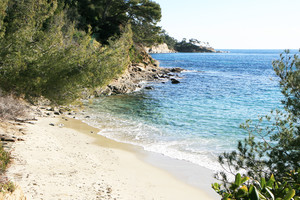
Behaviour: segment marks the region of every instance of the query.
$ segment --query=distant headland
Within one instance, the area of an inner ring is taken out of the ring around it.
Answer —
[[[193,38],[188,40],[184,37],[181,42],[172,37],[167,34],[164,30],[161,35],[162,40],[161,44],[157,44],[153,45],[150,47],[145,47],[145,51],[148,53],[175,53],[179,52],[204,53],[225,53],[221,51],[217,51],[212,47],[210,46],[209,42],[205,42],[194,39]]]

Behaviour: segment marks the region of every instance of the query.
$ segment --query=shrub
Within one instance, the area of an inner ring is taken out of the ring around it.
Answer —
[[[237,200],[257,200],[262,199],[269,200],[267,199],[278,200],[288,200],[292,199],[299,200],[300,198],[299,194],[300,186],[300,169],[297,171],[292,171],[284,176],[283,182],[275,180],[273,175],[267,180],[263,177],[258,180],[254,180],[247,176],[243,177],[238,173],[235,178],[235,181],[231,183],[229,187],[225,189],[221,189],[221,186],[217,183],[212,184],[212,188],[219,194],[223,197],[222,200],[230,200],[228,199]]]
[[[15,98],[11,95],[7,95],[9,96],[0,96],[0,119],[4,120],[8,120],[15,119],[15,118],[25,116],[26,114],[27,107],[25,106],[23,102]]]
[[[0,174],[3,174],[7,167],[10,162],[10,154],[4,150],[3,146],[2,145],[1,143],[0,145]]]

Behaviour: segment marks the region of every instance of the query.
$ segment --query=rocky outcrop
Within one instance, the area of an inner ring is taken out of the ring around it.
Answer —
[[[118,94],[123,94],[130,93],[139,89],[143,88],[143,82],[159,81],[164,82],[171,79],[176,77],[178,73],[184,70],[180,68],[163,68],[159,67],[159,63],[153,59],[150,59],[150,62],[134,64],[130,65],[123,75],[117,79],[113,80],[110,84],[103,88],[99,89],[94,92],[94,96],[98,96]],[[146,88],[149,89],[151,88]]]
[[[168,45],[166,43],[155,45],[151,47],[146,47],[144,48],[147,53],[174,53],[177,51],[168,48]]]

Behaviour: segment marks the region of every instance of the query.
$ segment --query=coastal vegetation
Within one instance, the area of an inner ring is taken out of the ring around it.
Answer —
[[[161,19],[161,11],[159,5],[149,0],[112,1],[104,0],[94,2],[78,0],[39,1],[29,0],[18,1],[14,0],[5,0],[0,2],[0,78],[0,86],[4,93],[11,93],[23,97],[32,102],[38,97],[44,96],[55,104],[63,104],[71,102],[81,96],[82,92],[106,85],[113,79],[123,73],[132,60],[138,60],[139,53],[131,53],[139,51],[138,45],[149,45],[155,42],[159,37],[158,33],[160,29],[156,24]]]
[[[220,172],[216,174],[216,178],[222,181],[222,185],[215,183],[212,185],[213,189],[225,199],[300,199],[300,103],[300,61],[298,55],[291,56],[288,50],[285,54],[281,54],[280,59],[273,62],[273,68],[280,80],[281,91],[284,97],[282,104],[285,110],[278,110],[272,111],[268,116],[261,117],[256,124],[250,120],[240,126],[248,133],[249,137],[243,141],[238,142],[237,151],[226,152],[219,156],[219,162],[226,172]],[[226,176],[229,174],[234,175],[235,179],[233,182]]]
[[[176,50],[174,51],[181,52],[215,52],[215,50],[209,46],[209,43],[199,41],[199,40],[193,38],[188,40],[188,42],[186,38],[181,39],[183,40],[181,41],[179,41],[172,37],[164,30],[161,32],[162,41],[168,45],[169,49]]]
[[[11,160],[11,157],[9,152],[5,151],[1,143],[0,148],[0,179],[1,177],[0,186],[0,196],[1,194],[1,193],[12,192],[14,191],[15,187],[15,185],[10,181],[4,178],[3,176]]]

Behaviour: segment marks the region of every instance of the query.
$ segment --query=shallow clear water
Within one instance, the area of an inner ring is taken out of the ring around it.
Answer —
[[[143,90],[130,94],[105,97],[97,99],[89,107],[88,111],[91,117],[87,122],[102,129],[100,134],[115,140],[142,146],[146,150],[156,152],[170,157],[189,161],[214,170],[220,169],[219,165],[216,160],[219,153],[235,149],[237,141],[247,136],[245,132],[238,127],[248,119],[257,119],[257,115],[265,115],[272,109],[280,107],[281,94],[278,85],[278,80],[275,75],[272,66],[272,61],[279,58],[280,50],[230,50],[231,53],[207,54],[195,53],[153,54],[152,57],[160,61],[161,67],[179,67],[189,70],[181,74],[180,84],[162,83],[150,83],[155,90]]]

